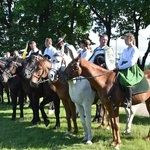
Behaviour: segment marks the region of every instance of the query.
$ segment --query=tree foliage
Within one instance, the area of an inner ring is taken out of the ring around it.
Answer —
[[[15,49],[23,49],[27,41],[31,40],[35,40],[38,44],[38,48],[43,49],[44,45],[44,41],[46,37],[52,37],[54,45],[58,38],[62,36],[63,34],[67,34],[66,39],[68,43],[75,44],[79,44],[79,41],[83,38],[89,38],[89,32],[92,28],[93,24],[94,26],[93,32],[101,34],[104,33],[108,34],[109,38],[115,38],[123,35],[127,32],[131,32],[135,34],[137,46],[138,46],[138,38],[139,30],[147,27],[150,23],[150,1],[146,0],[93,0],[43,0],[45,1],[37,0],[0,0],[0,51],[12,51]],[[115,32],[112,32],[112,29],[115,29]]]

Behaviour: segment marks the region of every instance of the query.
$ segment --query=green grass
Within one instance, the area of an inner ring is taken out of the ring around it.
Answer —
[[[62,105],[61,106],[60,114],[61,128],[57,130],[52,130],[52,128],[55,124],[55,118],[54,114],[48,116],[50,121],[50,125],[46,128],[43,122],[36,126],[31,126],[32,112],[28,105],[25,105],[24,112],[24,117],[25,117],[23,122],[19,122],[19,109],[17,106],[17,117],[16,121],[11,121],[11,116],[12,110],[11,106],[5,103],[0,105],[0,148],[5,150],[10,149],[19,150],[26,149],[31,150],[35,149],[40,150],[70,150],[74,149],[77,150],[81,149],[88,150],[94,149],[95,150],[111,150],[115,148],[109,146],[112,139],[111,131],[106,130],[105,128],[101,129],[96,128],[100,125],[96,122],[92,123],[93,141],[93,145],[87,145],[81,142],[83,135],[83,129],[79,117],[77,120],[79,128],[79,134],[75,137],[63,135],[67,131],[67,126],[65,117],[65,113],[64,109]],[[144,139],[147,135],[150,125],[150,118],[146,117],[135,116],[132,127],[132,135],[121,135],[122,143],[121,150],[150,150],[150,141],[145,141]],[[121,133],[125,129],[126,116],[124,111],[120,111],[120,127]],[[92,120],[95,113],[95,106],[92,106]],[[46,112],[48,109],[48,104],[45,108]]]

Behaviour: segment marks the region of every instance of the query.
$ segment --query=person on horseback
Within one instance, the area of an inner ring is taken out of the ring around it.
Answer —
[[[74,47],[74,46],[64,42],[64,38],[66,37],[66,33],[64,36],[58,39],[56,46],[57,49],[61,51],[61,52],[66,54],[66,55],[71,57],[71,59],[73,59],[77,57],[78,55],[78,54],[75,48]]]
[[[89,61],[106,69],[111,70],[115,68],[115,55],[113,49],[107,45],[108,41],[108,36],[105,34],[101,34],[99,40],[100,44],[94,51],[92,55],[89,59]],[[102,105],[103,104],[96,104],[96,114],[93,120],[94,122],[98,117],[98,122],[101,122],[102,120],[103,115],[104,111]]]
[[[143,79],[144,75],[143,71],[138,67],[137,62],[140,55],[140,51],[139,50],[135,45],[135,38],[133,34],[129,33],[127,33],[124,37],[125,43],[128,47],[124,49],[121,55],[120,59],[118,63],[118,66],[113,70],[119,70],[119,81],[123,86],[124,84],[125,90],[125,100],[123,106],[124,107],[130,108],[132,104],[132,91],[131,87],[136,84],[140,82]]]
[[[51,59],[53,55],[53,54],[57,52],[56,48],[52,46],[52,39],[50,38],[46,38],[45,40],[45,44],[46,48],[44,52],[43,56],[49,58],[47,59]]]

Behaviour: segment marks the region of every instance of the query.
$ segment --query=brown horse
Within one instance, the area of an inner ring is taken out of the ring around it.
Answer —
[[[71,120],[70,120],[72,116],[72,118],[74,126],[74,130],[73,135],[76,135],[78,131],[78,128],[76,120],[76,110],[75,105],[72,101],[69,95],[69,90],[68,83],[64,84],[63,84],[59,81],[55,81],[57,82],[50,82],[52,83],[51,86],[53,86],[57,93],[60,99],[61,99],[64,106],[66,112],[66,116],[68,128],[68,130],[66,134],[70,134],[71,128]],[[33,86],[37,84],[38,84],[38,82],[42,77],[42,79],[46,79],[50,70],[51,66],[51,63],[47,60],[39,60],[36,65],[36,69],[34,70],[33,75],[31,79],[31,83]]]
[[[79,76],[83,76],[88,79],[93,89],[94,88],[98,92],[101,102],[105,105],[109,113],[110,118],[111,122],[112,132],[113,136],[113,140],[111,143],[112,146],[117,146],[114,148],[118,148],[121,146],[121,142],[119,130],[119,107],[123,104],[125,97],[124,93],[120,90],[120,87],[118,82],[116,82],[116,72],[107,70],[92,63],[81,58],[81,57],[80,53],[79,56],[70,62],[66,69],[61,75],[59,79],[64,82],[65,81],[73,78]],[[145,93],[141,93],[139,94],[133,95],[132,100],[133,105],[135,105],[141,103],[145,101],[149,115],[150,113],[150,90]],[[146,70],[144,73],[147,80],[150,86],[150,70]],[[147,140],[150,140],[150,131],[149,131]],[[113,106],[114,104],[116,105],[116,109],[115,110]]]

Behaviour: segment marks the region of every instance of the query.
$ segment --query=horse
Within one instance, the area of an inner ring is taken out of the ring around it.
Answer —
[[[61,82],[57,82],[51,82],[50,86],[51,86],[55,87],[55,91],[56,91],[60,99],[61,99],[65,109],[66,114],[67,124],[68,128],[66,133],[64,134],[70,134],[71,130],[71,117],[72,117],[74,128],[74,130],[72,134],[73,136],[77,134],[78,132],[78,128],[76,120],[76,110],[75,105],[72,101],[69,95],[68,88],[68,84],[62,84]],[[47,77],[51,67],[51,65],[50,61],[46,60],[42,59],[44,60],[39,60],[36,65],[31,80],[31,85],[37,87],[35,86],[39,85],[39,81],[42,79],[47,79]]]
[[[91,128],[90,130],[91,125],[91,122],[89,121],[85,121],[85,119],[90,120],[91,118],[91,114],[86,114],[86,112],[86,111],[91,112],[91,106],[96,99],[91,99],[92,96],[96,94],[96,92],[91,89],[91,86],[89,86],[89,83],[87,79],[82,80],[82,79],[78,77],[68,81],[69,85],[69,93],[71,97],[71,98],[75,103],[78,109],[82,108],[83,109],[80,114],[81,121],[83,125],[84,129],[87,129],[89,129],[89,132],[89,134],[88,134],[85,135],[89,135],[89,137],[93,137],[90,135],[91,133]],[[65,69],[64,67],[68,65],[69,61],[68,63],[69,58],[65,54],[57,53],[54,56],[53,54],[52,63],[52,67],[49,73],[49,76],[50,80],[58,80],[57,76],[59,76],[59,73]],[[139,106],[140,105],[135,105],[131,110],[127,108],[125,109],[126,111],[127,117],[127,121],[125,129],[123,132],[125,134],[130,134],[131,132],[131,127],[132,121],[136,111]],[[102,124],[99,126],[102,127],[106,125],[106,111],[103,117]],[[87,107],[85,107],[86,104],[84,103],[91,103],[87,105],[89,106]],[[87,139],[89,139],[87,143],[91,143],[90,138]],[[85,123],[87,123],[87,127],[85,127]],[[109,122],[107,128],[108,130],[109,128]],[[84,115],[85,113],[86,115],[87,116],[85,118]],[[87,132],[84,133],[88,133],[88,131],[88,130],[87,131]],[[79,107],[81,108],[78,108]]]
[[[121,92],[120,86],[118,82],[116,82],[117,73],[111,70],[107,70],[81,58],[81,56],[79,53],[78,57],[71,61],[65,70],[60,76],[59,79],[63,82],[78,76],[83,76],[87,79],[88,79],[92,87],[93,88],[97,91],[101,101],[107,109],[109,113],[111,124],[113,139],[111,143],[112,146],[115,146],[116,149],[119,149],[121,145],[121,140],[119,130],[119,107],[123,104],[125,97],[125,96],[122,90]],[[146,107],[150,115],[150,89],[146,92],[137,94],[132,96],[132,105],[135,105],[144,102],[146,103]],[[148,83],[150,86],[150,70],[145,70],[144,73]],[[150,129],[147,138],[147,140],[150,140]],[[115,110],[114,107],[114,103],[115,105]]]
[[[4,103],[4,98],[3,95],[5,90],[6,93],[8,102],[6,103],[11,104],[10,97],[10,96],[9,93],[10,95],[9,88],[8,84],[6,84],[2,83],[1,79],[1,75],[5,66],[7,60],[5,59],[0,59],[0,102]]]
[[[78,80],[78,77],[71,80],[68,82],[69,86],[69,94],[71,98],[71,99],[75,104],[80,115],[80,119],[84,130],[84,137],[82,140],[82,141],[87,143],[88,144],[92,144],[92,140],[91,123],[91,105],[94,103],[96,92],[92,90],[88,80]],[[48,75],[49,79],[53,82],[58,82],[58,78],[59,74],[63,71],[71,60],[69,62],[69,58],[67,55],[60,53],[55,53],[52,58],[51,60],[52,64],[52,66]]]
[[[1,78],[1,79],[4,84],[8,83],[10,90],[10,94],[11,94],[13,110],[12,117],[11,119],[14,120],[16,119],[16,113],[17,99],[19,100],[20,110],[20,121],[22,121],[24,117],[23,110],[24,100],[25,94],[23,90],[21,79],[19,76],[18,72],[20,72],[20,68],[21,64],[18,60],[18,62],[16,62],[15,58],[11,58],[13,59],[9,59],[5,65]],[[17,69],[14,73],[14,68],[18,68]],[[16,71],[17,73],[15,73]]]
[[[30,80],[32,76],[33,72],[35,68],[35,66],[38,60],[42,59],[44,58],[40,55],[36,53],[32,53],[30,57],[28,57],[26,61],[27,61],[22,73],[23,74],[23,78],[28,82],[28,88],[26,89],[31,89],[27,92],[32,95],[31,105],[33,112],[33,118],[31,122],[33,123],[33,125],[38,123],[40,121],[39,114],[39,109],[40,109],[42,116],[42,117],[44,120],[45,125],[47,126],[49,125],[49,121],[47,116],[44,110],[44,106],[50,102],[53,101],[54,103],[55,109],[56,123],[53,129],[56,129],[60,127],[60,121],[59,117],[60,109],[60,100],[56,92],[51,88],[50,87],[48,82],[44,82],[40,84],[39,84],[38,88],[34,88],[34,87],[30,85]],[[43,97],[43,101],[42,101],[39,106],[39,98],[40,98]]]

